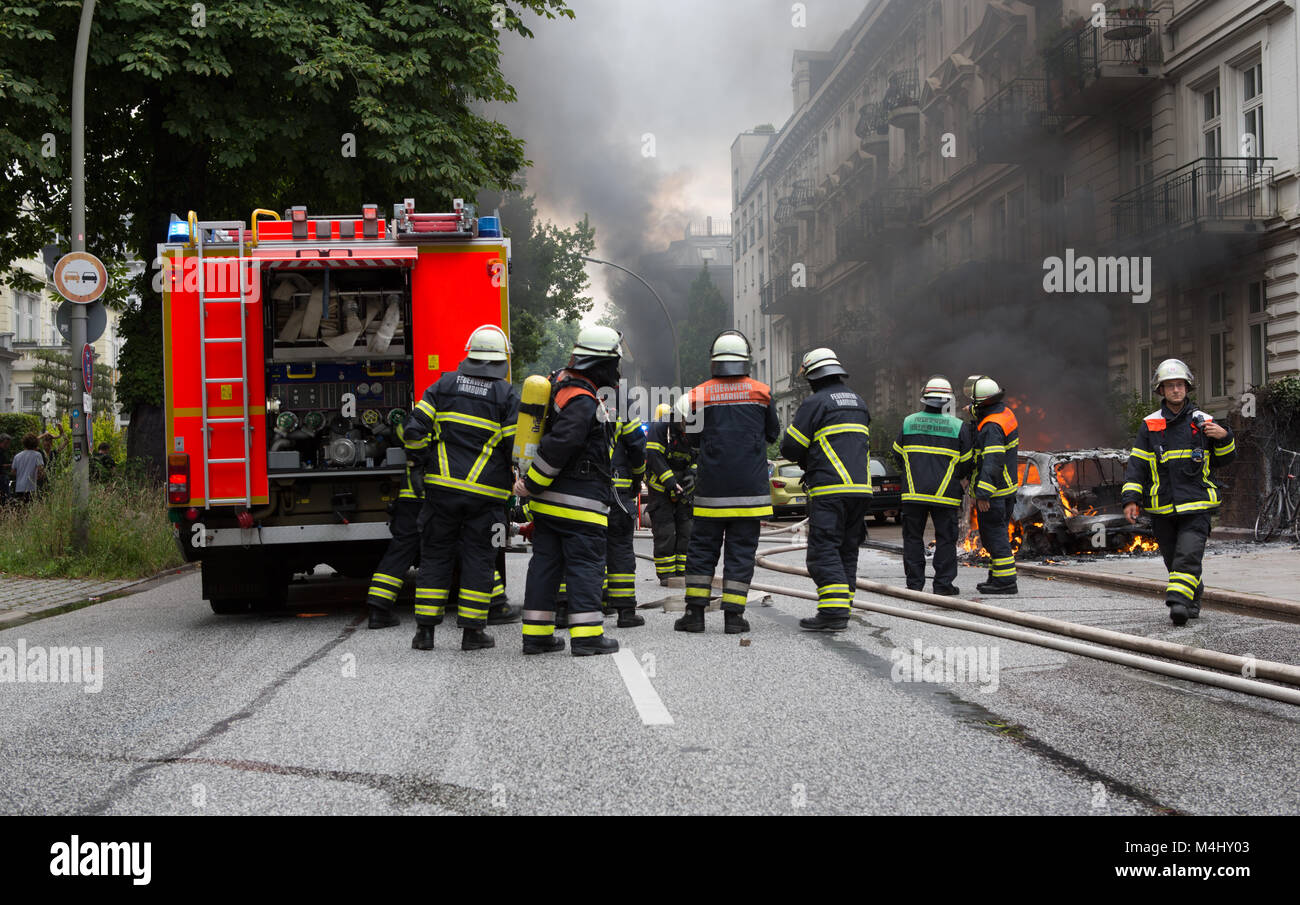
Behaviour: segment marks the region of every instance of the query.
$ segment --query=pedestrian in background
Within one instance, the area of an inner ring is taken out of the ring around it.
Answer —
[[[12,454],[10,450],[12,438],[9,434],[0,434],[0,505],[6,501],[10,493],[10,467]]]
[[[38,449],[38,437],[33,433],[29,433],[23,439],[23,450],[16,455],[10,467],[14,478],[14,497],[24,504],[28,502],[45,476],[44,457]]]

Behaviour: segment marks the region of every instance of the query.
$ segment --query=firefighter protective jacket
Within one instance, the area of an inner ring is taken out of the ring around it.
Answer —
[[[804,400],[783,437],[780,449],[781,455],[797,463],[804,470],[803,483],[810,497],[838,495],[866,495],[872,492],[869,463],[869,411],[861,397],[841,383],[832,383],[820,388]]]
[[[618,422],[614,425],[615,443],[611,460],[611,471],[616,492],[626,495],[632,494],[634,482],[639,483],[644,480],[646,468],[646,436],[638,422]]]
[[[512,482],[511,451],[519,404],[519,394],[507,380],[467,375],[458,371],[445,373],[426,390],[424,396],[415,406],[405,426],[404,442],[408,457],[423,467],[426,488],[434,487],[503,501],[509,498]]]
[[[971,473],[973,461],[973,434],[970,424],[936,409],[928,409],[906,416],[893,448],[905,475],[906,487],[901,496],[903,502],[960,508],[963,492],[960,482]]]
[[[692,389],[689,395],[691,416],[686,426],[687,441],[698,450],[698,474],[692,511],[695,517],[733,518],[761,518],[772,514],[767,465],[766,445],[778,439],[780,427],[769,387],[747,376],[714,378]]]
[[[399,494],[399,499],[418,500],[424,500],[424,469],[415,459],[408,455],[404,479]],[[405,424],[399,424],[396,429],[398,440],[405,444]]]
[[[1235,439],[1231,429],[1222,424],[1228,435],[1218,441],[1207,437],[1199,420],[1213,418],[1198,410],[1189,398],[1176,416],[1165,405],[1145,418],[1139,428],[1127,465],[1121,500],[1122,504],[1137,503],[1151,514],[1167,515],[1216,509],[1220,503],[1216,485],[1210,478],[1210,469],[1228,465],[1235,457]]]
[[[973,456],[973,494],[978,500],[1015,495],[1019,486],[1016,455],[1018,448],[1018,423],[1014,413],[1002,402],[976,412],[977,422]]]
[[[681,426],[667,421],[657,421],[650,424],[646,444],[646,452],[649,488],[662,493],[671,488],[674,481],[685,486],[683,482],[695,464],[696,452],[689,442]]]
[[[612,502],[611,462],[613,425],[601,414],[596,385],[576,372],[564,370],[559,373],[542,438],[524,480],[530,495],[529,508],[532,513],[601,528],[607,528],[609,508]]]

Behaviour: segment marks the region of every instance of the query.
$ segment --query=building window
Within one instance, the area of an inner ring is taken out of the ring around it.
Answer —
[[[1201,95],[1202,101],[1202,130],[1203,140],[1202,144],[1203,156],[1207,158],[1218,158],[1222,156],[1221,130],[1221,98],[1218,84],[1203,91]]]
[[[18,387],[19,393],[19,411],[25,413],[37,413],[37,404],[36,387],[32,386],[22,386]]]
[[[760,327],[760,340],[759,349],[765,349],[766,345],[766,328],[765,324]]]
[[[1248,284],[1248,330],[1249,340],[1248,363],[1248,380],[1252,387],[1260,387],[1268,380],[1267,357],[1267,302],[1264,283],[1261,281]]]
[[[1243,120],[1243,145],[1247,135],[1252,136],[1253,154],[1245,155],[1252,158],[1248,163],[1248,173],[1253,174],[1259,166],[1259,161],[1264,155],[1263,149],[1265,137],[1262,80],[1262,65],[1255,63],[1242,71],[1243,98],[1242,102]]]
[[[1209,337],[1209,397],[1220,398],[1227,395],[1227,374],[1228,316],[1225,292],[1215,292],[1210,295],[1207,314]]]
[[[1122,171],[1126,189],[1132,189],[1151,182],[1154,177],[1153,144],[1153,133],[1152,128],[1149,124],[1140,128],[1126,129],[1121,133],[1121,147]]]
[[[35,342],[39,341],[38,328],[38,301],[36,296],[26,292],[14,292],[15,326],[15,339],[19,342]]]

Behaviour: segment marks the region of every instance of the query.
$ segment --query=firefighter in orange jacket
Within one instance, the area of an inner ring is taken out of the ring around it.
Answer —
[[[514,484],[517,496],[528,499],[534,526],[523,613],[523,653],[540,654],[563,650],[564,641],[554,636],[556,599],[562,579],[567,587],[569,632],[574,656],[616,653],[619,643],[603,635],[602,591],[607,549],[608,514],[614,501],[610,467],[614,424],[605,414],[597,394],[602,388],[618,386],[621,336],[609,327],[588,327],[579,332],[568,367],[558,374],[540,442],[526,475]]]
[[[987,580],[975,586],[981,594],[1011,595],[1018,593],[1016,565],[1008,533],[1010,518],[1019,486],[1017,461],[1018,439],[1018,423],[1014,413],[1003,403],[1004,391],[991,377],[980,375],[969,377],[965,385],[965,393],[971,400],[976,434],[973,452],[973,467],[970,489],[976,502],[977,522],[981,543],[991,557]]]
[[[487,324],[472,333],[466,347],[467,355],[456,371],[443,374],[415,406],[405,428],[406,454],[424,468],[425,504],[420,517],[422,540],[415,609],[417,632],[411,644],[415,650],[432,650],[436,626],[440,625],[452,590],[453,558],[459,555],[458,623],[463,630],[462,651],[494,648],[495,640],[484,632],[494,594],[496,547],[507,535],[504,505],[510,494],[512,442],[519,409],[519,394],[507,380],[510,346],[502,328]]]
[[[720,553],[724,560],[722,603],[725,633],[742,633],[751,629],[744,614],[759,538],[761,519],[772,514],[766,448],[779,437],[780,428],[769,386],[750,378],[750,346],[744,334],[730,329],[716,337],[712,347],[711,379],[690,391],[686,431],[690,444],[699,450],[698,471],[693,508],[693,522],[686,563],[686,614],[674,622],[675,631],[703,633],[713,575]]]
[[[1153,391],[1164,398],[1161,408],[1146,417],[1141,424],[1128,461],[1121,498],[1128,522],[1135,522],[1144,504],[1150,516],[1157,542],[1169,575],[1165,597],[1172,623],[1179,625],[1199,616],[1202,591],[1202,558],[1211,527],[1211,515],[1219,506],[1217,486],[1210,477],[1210,469],[1228,465],[1235,457],[1235,440],[1230,429],[1216,423],[1212,417],[1196,408],[1189,395],[1195,384],[1191,371],[1180,359],[1168,359],[1159,365],[1153,379]]]

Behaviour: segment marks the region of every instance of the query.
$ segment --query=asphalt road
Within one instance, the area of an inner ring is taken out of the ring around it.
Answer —
[[[749,636],[725,636],[720,613],[709,613],[707,635],[675,634],[672,614],[647,609],[644,628],[607,631],[634,654],[620,657],[521,656],[519,625],[492,627],[496,649],[462,654],[457,628],[442,630],[433,653],[410,650],[413,621],[407,604],[400,628],[369,632],[349,596],[364,592],[364,583],[317,578],[293,589],[290,612],[218,618],[200,598],[198,575],[188,575],[130,596],[1,632],[0,647],[100,646],[103,652],[102,689],[94,694],[75,684],[0,682],[0,812],[30,814],[672,813],[1145,814],[1166,813],[1293,814],[1300,810],[1300,708],[995,638],[875,614],[856,615],[849,633],[817,636],[796,630],[813,603],[780,595],[751,606]],[[1300,626],[1210,610],[1181,630],[1170,625],[1160,602],[1078,585],[1022,578],[1018,608],[1233,652],[1295,662]],[[895,651],[910,654],[919,641],[924,662],[938,663],[925,648],[974,648],[984,673],[933,677],[952,681],[906,681]],[[901,564],[895,555],[863,550],[860,574],[901,584]],[[641,561],[637,589],[643,603],[667,595]],[[508,557],[510,594],[521,600],[526,555]],[[809,580],[761,570],[755,580],[809,589]],[[958,582],[972,592],[978,571],[964,568]]]

